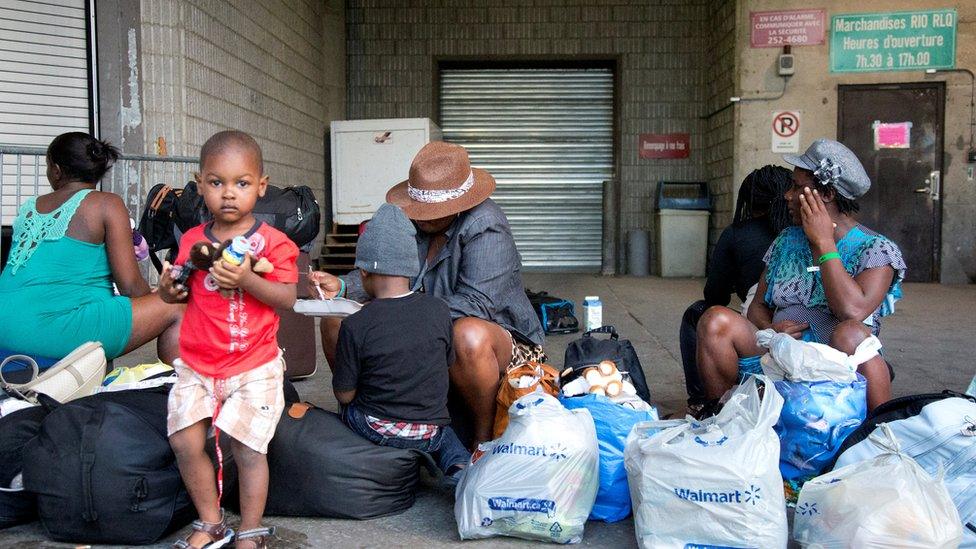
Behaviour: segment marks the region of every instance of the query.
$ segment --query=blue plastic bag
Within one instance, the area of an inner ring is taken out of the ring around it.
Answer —
[[[808,382],[776,381],[775,387],[785,400],[779,420],[774,428],[781,440],[781,450],[780,467],[783,478],[787,480],[804,479],[819,475],[832,461],[846,437],[864,421],[867,411],[865,378],[857,373],[857,379],[850,383],[827,381]]]
[[[609,523],[623,520],[631,514],[631,500],[623,458],[624,449],[628,435],[635,424],[646,421],[658,421],[658,415],[655,409],[640,412],[616,403],[604,396],[591,394],[576,397],[560,397],[560,402],[570,410],[584,408],[589,411],[593,419],[599,444],[599,488],[595,503],[589,517],[590,520],[601,520]]]

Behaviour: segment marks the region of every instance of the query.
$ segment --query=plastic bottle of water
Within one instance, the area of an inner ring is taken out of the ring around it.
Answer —
[[[594,330],[603,326],[602,313],[602,303],[598,296],[586,296],[583,303],[583,312],[585,327],[586,331]]]

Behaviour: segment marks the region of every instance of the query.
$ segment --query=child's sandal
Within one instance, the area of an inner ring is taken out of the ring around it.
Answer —
[[[269,539],[275,536],[276,528],[272,526],[273,527],[263,527],[239,532],[235,539],[236,542],[245,541],[249,542],[253,545],[253,549],[267,549]]]
[[[221,509],[221,521],[216,523],[206,522],[198,519],[194,521],[191,526],[193,532],[200,532],[209,536],[211,541],[199,548],[189,543],[188,539],[180,539],[173,543],[172,549],[217,549],[226,545],[234,539],[234,531],[227,527],[223,509]]]

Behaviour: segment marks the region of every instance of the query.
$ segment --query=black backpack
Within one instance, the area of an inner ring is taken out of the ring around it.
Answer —
[[[157,388],[100,393],[63,404],[48,415],[41,425],[39,433],[25,448],[24,487],[36,495],[38,516],[50,537],[59,541],[129,545],[150,544],[195,518],[196,513],[183,484],[167,436],[166,418],[169,385]],[[236,471],[228,443],[224,452],[224,503],[232,501],[237,484]],[[229,437],[221,437],[223,449]]]
[[[157,270],[161,272],[162,266],[155,252],[174,249],[178,245],[173,229],[177,202],[183,191],[182,189],[175,189],[165,184],[156,184],[150,190],[146,198],[146,206],[143,212],[137,230],[144,236],[150,251],[150,258]]]
[[[592,366],[604,360],[610,360],[615,362],[619,370],[628,373],[639,397],[646,402],[650,403],[650,394],[644,373],[635,349],[629,340],[621,339],[613,326],[603,326],[603,327],[585,332],[582,337],[570,343],[566,348],[562,384],[567,383],[579,375],[585,367]],[[609,339],[598,339],[592,334],[610,334]]]
[[[526,294],[541,323],[546,334],[560,334],[575,333],[579,331],[579,323],[576,317],[573,303],[558,297],[550,296],[547,291],[533,292],[527,289]]]
[[[948,398],[961,398],[976,402],[976,398],[968,395],[949,390],[945,390],[939,393],[930,393],[905,396],[893,399],[880,405],[868,414],[864,422],[843,441],[833,460],[825,470],[832,470],[840,456],[851,447],[866,439],[876,428],[880,424],[909,418],[919,415],[926,405]]]
[[[306,248],[314,241],[320,230],[321,211],[312,191],[308,186],[299,186],[279,187],[268,185],[264,196],[258,200],[252,213],[257,220],[262,221],[282,232],[287,236],[300,248]],[[178,230],[182,233],[213,218],[198,191],[196,181],[188,182],[176,203],[174,221]]]

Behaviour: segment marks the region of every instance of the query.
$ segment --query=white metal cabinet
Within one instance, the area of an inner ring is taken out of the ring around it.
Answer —
[[[332,197],[334,219],[337,224],[357,224],[370,218],[384,202],[387,191],[396,184],[407,179],[411,161],[416,154],[427,142],[441,140],[441,130],[429,118],[389,119],[337,121],[331,123]]]

